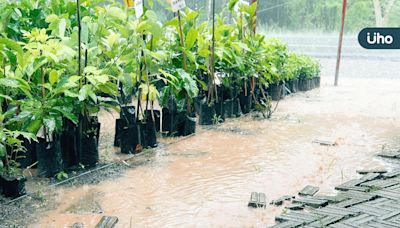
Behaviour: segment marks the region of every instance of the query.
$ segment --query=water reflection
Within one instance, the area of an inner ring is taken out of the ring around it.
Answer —
[[[41,225],[63,227],[80,221],[92,227],[104,215],[119,216],[118,227],[263,227],[268,224],[273,224],[273,218],[283,209],[270,206],[265,209],[248,209],[247,204],[251,191],[265,192],[269,201],[287,195],[294,195],[307,184],[321,187],[320,193],[334,194],[333,188],[340,183],[356,176],[355,170],[377,168],[387,166],[379,159],[375,158],[375,154],[381,151],[383,145],[394,146],[399,139],[400,126],[397,117],[400,113],[397,102],[399,96],[400,80],[370,79],[366,80],[345,78],[341,80],[342,86],[337,89],[326,85],[321,89],[297,95],[280,102],[277,112],[272,120],[256,120],[251,116],[229,120],[224,124],[217,127],[202,129],[194,136],[158,149],[150,162],[127,171],[121,178],[104,182],[100,184],[75,188],[59,188],[59,207],[49,213],[40,221]],[[328,148],[311,142],[317,139],[335,142],[338,146]],[[84,208],[86,212],[69,210],[71,207],[82,208],[79,204],[87,202],[84,198],[89,198],[90,204]],[[100,207],[103,213],[88,213],[93,209],[98,212]],[[170,143],[177,139],[167,139],[163,143]]]

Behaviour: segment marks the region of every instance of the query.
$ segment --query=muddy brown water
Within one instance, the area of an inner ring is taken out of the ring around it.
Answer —
[[[342,182],[357,176],[355,170],[387,167],[391,165],[375,157],[376,153],[398,145],[400,128],[399,115],[400,80],[390,79],[356,79],[346,78],[341,80],[341,86],[337,88],[327,85],[328,81],[324,79],[322,88],[310,92],[297,94],[280,102],[277,111],[271,120],[254,119],[252,115],[236,119],[232,119],[217,127],[207,128],[199,128],[196,135],[183,140],[175,139],[164,140],[147,163],[126,171],[121,178],[106,181],[96,185],[58,188],[57,208],[47,213],[34,227],[67,227],[76,222],[81,222],[92,228],[103,215],[117,216],[120,220],[117,227],[263,227],[274,224],[274,216],[282,212],[282,208],[269,206],[265,209],[251,209],[246,206],[252,191],[265,192],[268,201],[284,195],[293,195],[309,184],[321,187],[320,194],[335,194],[334,187]],[[112,141],[113,117],[105,113],[102,117],[110,131],[102,139]],[[313,140],[326,140],[337,143],[336,147],[327,147],[312,143]],[[109,149],[105,157],[118,157],[110,146],[105,146],[103,150]],[[169,145],[165,144],[176,141]]]

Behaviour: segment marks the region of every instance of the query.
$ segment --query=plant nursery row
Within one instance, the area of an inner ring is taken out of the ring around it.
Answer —
[[[94,0],[81,0],[79,6],[75,0],[23,0],[19,1],[2,1],[0,5],[0,108],[0,181],[4,196],[17,197],[25,194],[23,169],[37,167],[39,176],[52,177],[59,173],[82,167],[88,168],[96,166],[99,161],[99,134],[101,125],[97,116],[100,111],[120,112],[120,117],[116,122],[115,146],[121,147],[121,153],[138,153],[144,148],[157,146],[157,132],[161,131],[169,136],[185,136],[195,133],[196,124],[209,125],[224,121],[225,117],[236,117],[254,110],[265,112],[270,109],[271,100],[279,100],[288,92],[306,91],[319,86],[319,63],[310,57],[288,51],[287,45],[276,39],[269,39],[255,30],[257,4],[246,5],[231,1],[222,12],[207,21],[200,21],[200,12],[187,8],[171,14],[170,20],[161,21],[152,9],[152,0],[145,4],[143,15],[135,15],[135,10],[126,7],[118,1]]]

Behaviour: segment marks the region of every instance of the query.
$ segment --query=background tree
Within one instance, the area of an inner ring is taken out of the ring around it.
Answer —
[[[388,24],[389,18],[391,13],[393,9],[393,7],[396,1],[394,0],[390,0],[386,1],[386,7],[382,8],[383,6],[383,1],[379,0],[373,0],[374,11],[375,13],[376,26],[383,27],[387,26]]]

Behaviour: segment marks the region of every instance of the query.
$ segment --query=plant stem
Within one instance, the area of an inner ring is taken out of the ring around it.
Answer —
[[[44,107],[46,104],[46,100],[45,83],[45,73],[43,72],[43,68],[41,68],[41,77],[42,89],[41,87],[42,91],[42,109],[44,109]],[[49,138],[46,126],[44,125],[43,124],[43,128],[45,139],[45,140],[49,139]]]
[[[187,73],[188,68],[187,67],[187,61],[185,52],[184,47],[185,49],[184,38],[182,26],[181,19],[180,11],[179,9],[177,13],[178,15],[179,30],[180,36],[180,40],[182,48],[182,52],[183,60],[184,69]]]
[[[142,46],[141,52],[141,56],[139,60],[139,77],[138,81],[139,87],[141,82],[142,81],[142,77],[144,65],[142,61],[143,56],[144,58],[144,53],[143,48]],[[141,90],[139,89],[137,104],[136,117],[136,122],[138,122],[139,118],[139,110],[141,107]],[[145,42],[145,35],[143,35],[142,38],[143,42]]]
[[[77,0],[76,2],[77,10],[77,14],[78,32],[78,76],[81,76],[81,43],[81,24],[80,7],[80,0]]]
[[[210,75],[209,80],[208,99],[208,103],[210,103],[215,97],[218,101],[217,87],[216,89],[215,80],[215,0],[212,0],[212,39],[211,54],[209,63],[210,67]]]
[[[11,170],[10,169],[10,165],[8,155],[6,151],[5,161],[4,159],[5,164],[4,165],[7,171]],[[6,149],[7,151],[7,148]]]

